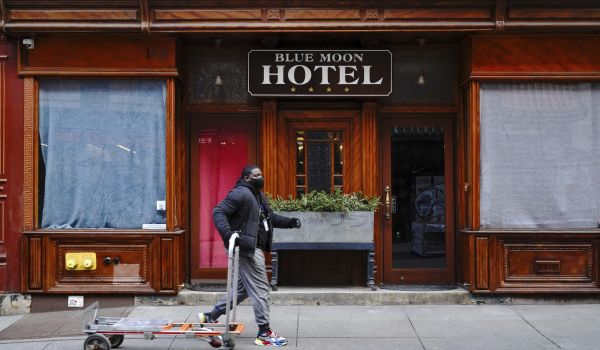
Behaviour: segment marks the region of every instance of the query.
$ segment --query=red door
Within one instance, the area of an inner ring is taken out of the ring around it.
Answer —
[[[256,161],[256,118],[251,117],[239,118],[208,118],[204,117],[192,119],[191,124],[191,211],[191,279],[221,279],[226,277],[227,258],[222,240],[214,226],[212,218],[212,211],[216,204],[223,199],[239,178],[241,170],[245,165]]]

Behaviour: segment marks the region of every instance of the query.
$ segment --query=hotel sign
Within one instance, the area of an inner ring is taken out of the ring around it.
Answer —
[[[253,96],[314,96],[329,97],[352,96],[389,96],[392,91],[392,53],[387,50],[251,50],[248,54],[248,92]]]

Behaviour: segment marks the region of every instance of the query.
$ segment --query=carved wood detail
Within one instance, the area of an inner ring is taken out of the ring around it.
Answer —
[[[105,282],[124,283],[145,283],[149,281],[152,269],[149,274],[148,262],[151,240],[143,244],[136,243],[124,244],[108,244],[100,243],[74,244],[67,241],[61,242],[51,240],[50,244],[56,244],[57,274],[56,283],[101,283]],[[91,252],[96,252],[97,266],[96,270],[90,271],[72,271],[66,270],[65,263],[65,254],[69,252]],[[117,255],[120,259],[119,264],[105,264],[103,261],[104,257],[114,258]],[[133,267],[133,272],[129,269],[122,269],[122,267]],[[136,272],[136,266],[140,266]]]
[[[363,14],[362,19],[367,21],[372,20],[381,20],[383,16],[383,11],[378,9],[366,9]]]
[[[151,232],[123,230],[115,230],[110,233],[99,233],[93,230],[77,230],[51,231],[41,230],[36,232],[25,232],[23,250],[25,261],[23,280],[23,292],[66,293],[80,292],[86,293],[176,293],[183,278],[182,272],[184,256],[181,248],[184,237],[184,231],[163,231]],[[76,271],[65,269],[65,254],[70,252],[92,252],[96,254],[96,269]],[[103,261],[108,257],[110,262]]]
[[[23,197],[24,225],[24,230],[34,230],[35,204],[34,190],[35,190],[37,167],[35,163],[35,151],[36,139],[35,135],[37,134],[35,110],[36,100],[35,82],[33,78],[25,78],[24,81],[24,188]]]
[[[600,279],[598,263],[600,255],[600,230],[555,230],[551,231],[533,230],[509,230],[495,230],[463,231],[462,234],[468,236],[471,243],[469,247],[470,263],[469,262],[471,291],[478,293],[586,293],[600,293]]]
[[[585,243],[560,243],[543,241],[537,242],[508,243],[501,241],[503,249],[503,280],[507,282],[528,281],[539,281],[546,282],[566,280],[569,281],[592,281],[592,275],[593,251],[591,242]],[[563,269],[558,276],[535,275],[535,262],[542,253],[545,259],[553,258],[558,259],[559,265],[562,260]],[[513,266],[518,263],[521,266]],[[526,266],[522,266],[525,262]],[[570,261],[563,261],[562,259]]]

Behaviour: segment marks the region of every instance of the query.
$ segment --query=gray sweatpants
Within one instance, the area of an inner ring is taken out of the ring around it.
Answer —
[[[255,318],[257,325],[265,325],[269,323],[270,314],[269,297],[270,286],[267,278],[264,252],[260,249],[255,250],[254,258],[240,255],[239,260],[238,300],[238,304],[249,298],[254,311]],[[211,314],[225,315],[226,294],[217,302]]]

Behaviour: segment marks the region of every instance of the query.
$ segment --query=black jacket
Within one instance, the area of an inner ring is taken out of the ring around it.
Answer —
[[[229,240],[234,231],[240,231],[240,254],[252,257],[257,244],[257,238],[260,221],[260,213],[259,198],[267,209],[269,218],[269,229],[266,250],[270,250],[273,236],[273,227],[280,228],[291,228],[293,223],[292,219],[274,213],[268,205],[268,201],[262,192],[255,190],[252,186],[242,179],[240,179],[228,194],[213,210],[213,217],[214,223],[227,249]]]

